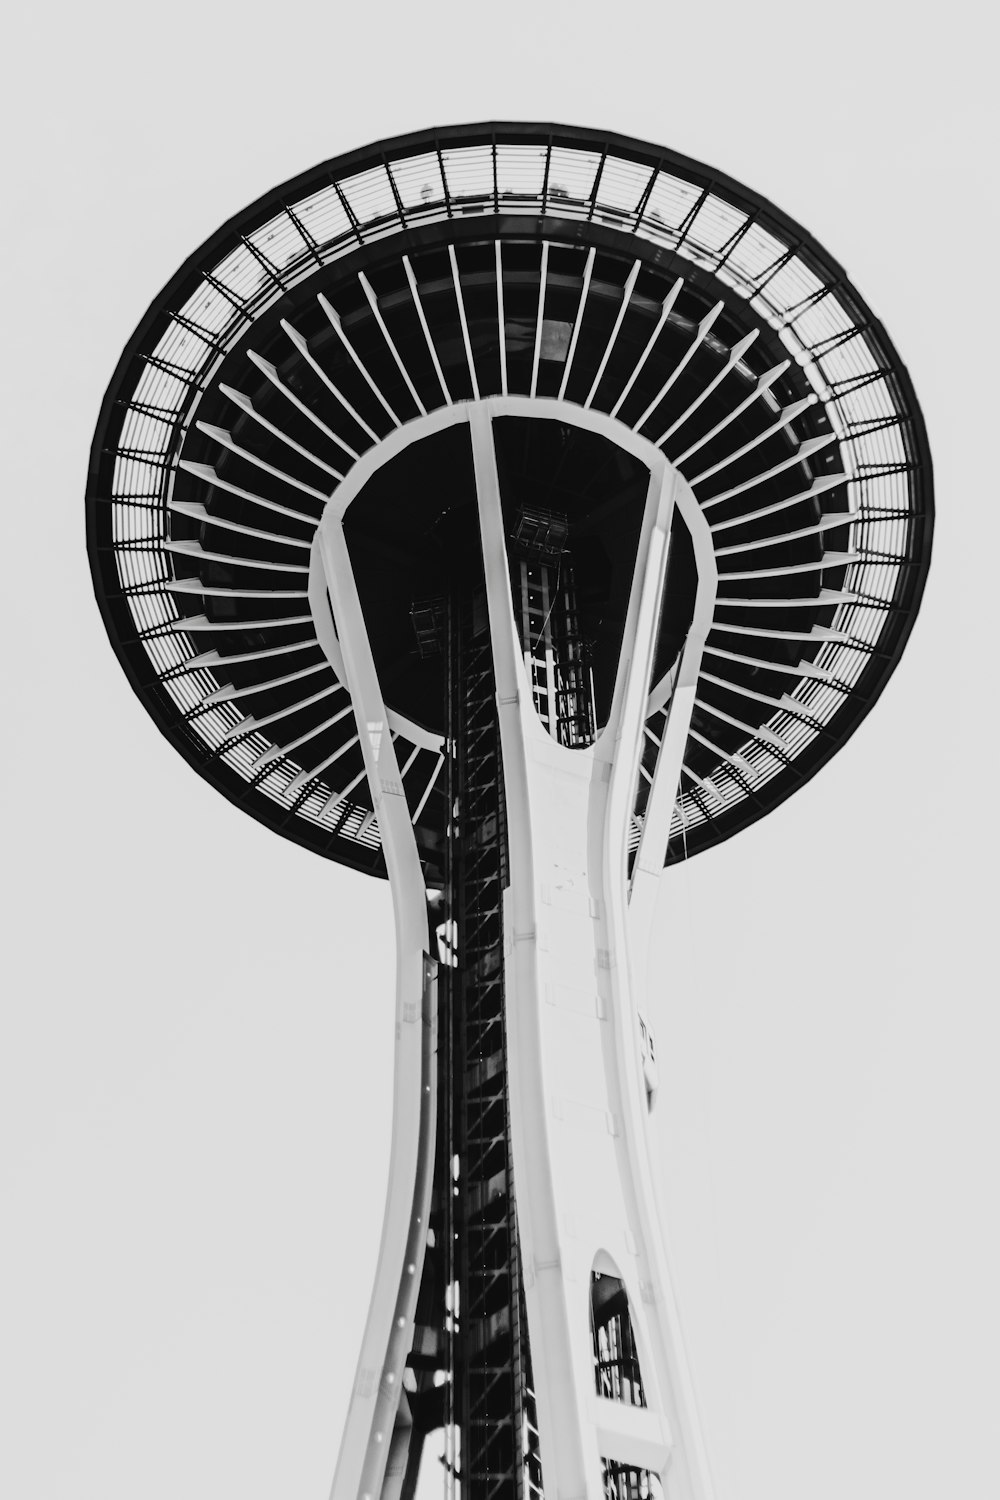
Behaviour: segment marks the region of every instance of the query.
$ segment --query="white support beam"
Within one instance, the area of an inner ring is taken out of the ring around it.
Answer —
[[[851,637],[845,632],[831,628],[814,625],[807,630],[785,630],[755,625],[736,624],[726,621],[716,620],[713,628],[717,631],[785,641],[807,641],[815,643],[826,643],[852,645],[857,645],[859,649],[872,649],[859,642],[853,642]]]
[[[690,481],[693,485],[713,475],[753,450],[784,429],[797,417],[815,403],[815,397],[811,395],[783,408],[778,420],[757,434],[749,441],[731,452],[707,469],[695,476]],[[777,367],[782,371],[787,365],[787,361],[785,366]],[[694,446],[687,453],[696,451]]]
[[[662,434],[656,441],[656,446],[662,446],[699,408],[725,378],[737,365],[746,351],[755,341],[758,335],[758,330],[753,330],[735,345],[731,349],[726,362],[709,382],[705,384],[698,394]]]
[[[319,671],[329,672],[329,666],[324,660],[283,676],[238,687],[230,683],[209,694],[203,701],[203,706],[213,706],[218,703],[248,696],[258,692],[280,687],[314,674]]]
[[[210,620],[204,615],[197,616],[182,616],[167,623],[165,628],[171,631],[190,633],[233,631],[233,622],[229,620]],[[264,629],[313,624],[313,616],[309,613],[280,617],[271,617],[263,620],[239,621],[239,630],[244,631],[252,629]]]
[[[167,503],[167,508],[170,512],[184,515],[202,525],[211,525],[240,534],[294,548],[308,551],[311,546],[311,539],[305,540],[290,537],[285,534],[247,526],[212,513],[201,503],[182,502],[170,498]]]
[[[508,393],[508,383],[505,314],[503,283],[502,250],[502,242],[498,239],[495,243],[495,267],[498,333],[498,342],[500,362],[501,392],[505,397]]]
[[[678,295],[684,284],[683,278],[678,277],[665,298],[656,324],[648,339],[643,352],[635,362],[631,373],[618,399],[611,409],[611,415],[616,417],[646,363],[662,331],[668,320]]]
[[[516,405],[501,398],[469,408],[498,708],[508,828],[510,884],[504,898],[505,970],[512,1141],[524,1283],[546,1493],[603,1500],[600,1457],[610,1456],[660,1474],[668,1500],[707,1500],[712,1492],[655,1204],[648,1136],[648,1108],[638,1046],[638,998],[633,984],[626,893],[626,854],[657,639],[672,507],[683,486],[686,522],[697,511],[686,485],[651,444],[635,438],[635,449],[650,467],[650,483],[611,714],[595,745],[571,751],[552,739],[534,709],[512,605],[491,421]],[[589,1306],[592,1268],[611,1262],[625,1284],[648,1407],[638,1411],[596,1397]],[[600,413],[577,411],[573,420],[620,437],[622,427]],[[559,403],[537,404],[535,414],[564,419]]]
[[[781,577],[845,567],[861,560],[861,554],[856,552],[843,552],[832,550],[825,552],[821,559],[795,564],[720,573],[720,586],[730,582],[754,580],[772,577]],[[851,516],[845,515],[842,525],[850,520]]]
[[[304,416],[326,437],[346,452],[350,458],[354,459],[358,457],[357,451],[330,427],[304,402],[283,381],[275,365],[253,350],[248,350],[247,357],[264,375],[267,380]]]
[[[717,657],[753,667],[819,681],[844,691],[846,690],[830,672],[812,662],[802,661],[795,665],[779,663],[773,660],[735,652],[710,644],[705,644],[705,654]]]
[[[254,421],[299,455],[338,481],[342,476],[338,470],[292,438],[286,432],[259,413],[247,396],[227,384],[220,382],[219,389],[227,398]]]
[[[401,425],[399,417],[383,395],[380,385],[376,382],[365,364],[356,351],[344,332],[339,314],[323,294],[319,292],[317,300],[347,353],[370,389],[397,429]]]
[[[394,361],[420,414],[425,415],[426,409],[414,385],[407,368],[400,354],[379,308],[377,296],[363,272],[358,272],[358,280],[365,294],[377,325],[381,332]]]
[[[363,765],[361,770],[344,786],[330,795],[319,810],[317,817],[321,820],[340,807],[366,778],[366,770]],[[350,748],[359,743],[359,736],[355,735],[342,749]]]
[[[454,245],[449,244],[448,251],[464,347],[466,355],[474,399],[478,400],[480,395],[477,374],[474,360],[455,249]]]
[[[411,816],[411,821],[415,826],[435,785],[444,762],[444,754],[438,756],[431,775],[423,791]]]
[[[401,780],[405,782],[405,778],[420,752],[421,747],[414,744],[401,768],[400,775]]]
[[[798,492],[791,496],[750,512],[745,512],[728,520],[714,523],[711,528],[714,535],[725,530],[741,526],[791,507],[805,500],[813,499],[848,480],[848,476],[843,471],[822,476],[813,482],[809,489]]]
[[[315,529],[317,522],[315,516],[278,503],[259,495],[220,477],[213,466],[188,460],[180,459],[178,467],[211,485],[229,492],[271,511],[302,522]]]
[[[237,443],[227,429],[199,420],[194,424],[201,432],[245,461],[285,483],[307,494],[312,498],[325,503],[327,492],[319,489],[277,467],[266,462],[256,454]]]
[[[745,777],[753,777],[753,768],[743,756],[735,752],[726,752],[702,733],[692,728],[689,732],[690,738],[703,746],[719,758],[721,762],[733,768]]]
[[[679,455],[674,461],[678,466],[683,463],[726,428],[757,400],[762,397],[789,367],[792,361],[786,359],[760,376],[753,391],[741,402],[732,408],[723,418]]]
[[[724,308],[724,303],[720,301],[714,305],[697,326],[693,340],[655,396],[632,427],[638,433],[683,372],[703,343],[707,335]]]
[[[194,576],[164,580],[155,586],[166,592],[214,597],[257,599],[255,600],[298,599],[307,598],[307,590],[258,589],[206,584],[199,578]],[[233,621],[226,621],[226,628],[233,629]],[[148,592],[148,587],[143,585],[143,591]],[[240,628],[245,628],[243,622],[239,622]]]
[[[776,712],[787,712],[796,715],[813,728],[818,728],[815,715],[811,713],[807,705],[786,694],[779,699],[732,680],[725,679],[703,670],[701,676],[704,682],[720,687],[727,691],[760,703],[771,708]]]
[[[811,525],[788,532],[770,535],[726,547],[716,547],[716,553],[718,557],[732,556],[798,540],[811,536],[819,535],[828,530],[834,530],[850,524],[857,519],[857,512],[849,511],[825,516]]]
[[[425,341],[445,402],[450,403],[452,399],[443,373],[423,307],[418,284],[408,256],[404,254],[402,261],[415,308]]]
[[[595,1397],[590,1408],[602,1455],[614,1460],[647,1469],[658,1474],[663,1472],[670,1457],[671,1440],[662,1418],[645,1408]]]
[[[253,766],[255,772],[263,768],[266,764],[286,757],[320,733],[340,722],[351,710],[350,703],[347,706],[282,746],[272,746],[259,757]],[[286,792],[290,793],[305,781],[317,774],[317,770],[326,767],[347,750],[354,741],[349,741],[340,747],[336,753],[325,760],[322,766],[311,771],[300,772],[286,788]]]
[[[750,740],[757,740],[780,753],[786,760],[790,758],[794,749],[766,724],[755,726],[728,713],[700,697],[695,697],[694,703],[707,714],[744,732]]]
[[[289,784],[286,790],[290,795],[299,791],[303,786],[326,770],[359,742],[356,735],[349,738],[322,761],[310,769],[299,772]],[[328,727],[352,710],[349,705],[347,711],[343,710],[324,724],[322,728]],[[303,742],[307,736],[284,747],[281,753],[286,754]]]
[[[287,320],[281,319],[281,327],[292,344],[314,371],[324,385],[354,421],[376,443],[379,439],[377,433],[365,420],[333,381],[312,353],[304,336]]]
[[[256,559],[251,557],[229,554],[203,548],[200,542],[193,540],[175,540],[168,538],[161,543],[163,550],[195,560],[219,561],[238,567],[246,567],[267,572],[285,572],[303,575],[308,573],[308,562],[302,561],[295,563],[279,563],[267,558]]]
[[[666,705],[667,719],[658,749],[652,785],[646,805],[642,831],[634,859],[630,893],[630,919],[637,967],[641,964],[644,983],[646,956],[651,935],[655,895],[666,857],[671,824],[706,640],[712,628],[718,588],[718,575],[711,535],[703,516],[693,503],[689,508],[689,526],[695,557],[697,579],[695,605],[689,630],[672,675],[668,700],[663,684],[658,684],[647,705],[648,714]]]
[[[851,591],[822,588],[817,595],[802,597],[763,598],[734,595],[720,596],[719,601],[720,606],[770,610],[777,608],[813,608],[825,605],[853,604],[862,602],[862,596]]]
[[[797,449],[782,461],[721,493],[702,502],[703,509],[709,509],[749,490],[789,468],[801,463],[823,448],[838,440],[836,434],[832,432],[809,439],[799,445]],[[689,481],[693,488],[702,482],[707,476],[707,472]]]
[[[251,661],[256,661],[280,655],[286,655],[315,648],[317,644],[315,640],[307,639],[302,641],[283,644],[251,651],[222,655],[214,648],[191,658],[180,666],[169,669],[172,675],[179,675],[184,672],[207,668],[213,670],[225,666]]]
[[[544,241],[542,246],[538,303],[536,317],[530,387],[530,395],[535,398],[537,387],[537,382],[541,350],[544,315],[544,308],[547,284],[547,273],[549,250],[549,243]]]
[[[247,716],[229,730],[224,738],[225,742],[253,731],[259,731],[341,690],[341,683],[335,682],[306,698],[297,701],[258,720],[251,715]]]
[[[596,249],[592,246],[587,255],[579,300],[575,315],[571,337],[558,394],[559,401],[564,398],[572,367],[585,311],[596,254]]]
[[[340,517],[330,512],[318,533],[319,553],[333,605],[343,661],[392,894],[396,937],[396,1034],[395,1087],[388,1182],[381,1243],[372,1296],[350,1407],[331,1493],[332,1500],[352,1500],[380,1494],[399,1408],[406,1357],[410,1349],[428,1230],[436,1120],[435,965],[427,954],[427,910],[423,876],[395,749]]]
[[[641,267],[641,261],[637,260],[629,273],[623,289],[622,300],[591,387],[583,404],[586,408],[591,406],[616,344],[621,327],[630,305],[632,296]]]

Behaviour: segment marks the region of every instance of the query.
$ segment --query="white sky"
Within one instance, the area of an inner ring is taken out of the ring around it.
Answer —
[[[994,863],[996,436],[995,190],[988,111],[995,55],[976,4],[779,3],[419,5],[97,4],[23,9],[7,31],[3,382],[7,477],[5,829],[8,979],[0,1067],[3,1332],[0,1336],[0,1494],[25,1500],[326,1500],[356,1355],[380,1224],[390,1098],[391,934],[387,888],[309,856],[230,807],[167,746],[132,695],[107,643],[91,593],[82,529],[86,457],[101,398],[121,349],[152,297],[200,241],[255,196],[326,157],[405,129],[485,118],[555,119],[627,132],[689,153],[760,190],[815,232],[883,318],[912,374],[931,432],[940,516],[927,599],[904,661],[871,717],[821,776],[759,825],[663,881],[657,1010],[664,1210],[720,1500],[974,1500],[999,1494],[1000,1198]]]

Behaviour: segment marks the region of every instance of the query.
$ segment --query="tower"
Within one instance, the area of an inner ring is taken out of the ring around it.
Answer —
[[[121,359],[100,416],[88,489],[88,539],[97,595],[122,665],[162,731],[218,790],[286,837],[391,882],[396,926],[396,1104],[382,1250],[334,1487],[335,1500],[412,1495],[425,1434],[444,1430],[447,1488],[473,1500],[532,1495],[704,1500],[712,1492],[657,1217],[646,1135],[658,1081],[645,966],[653,892],[663,867],[740,831],[812,775],[855,728],[895,666],[917,608],[930,554],[931,478],[926,436],[907,374],[881,326],[827,253],[770,204],[707,168],[636,141],[557,126],[483,125],[420,133],[326,163],[256,202],[198,250],[152,305]]]

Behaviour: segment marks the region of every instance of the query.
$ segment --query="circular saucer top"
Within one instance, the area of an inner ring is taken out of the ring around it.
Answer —
[[[88,542],[95,589],[109,634],[130,681],[164,735],[224,794],[273,829],[329,857],[382,874],[380,843],[349,698],[321,637],[312,541],[326,503],[363,455],[444,406],[502,395],[596,410],[658,447],[689,483],[711,526],[720,580],[674,814],[668,863],[726,838],[782,801],[837,749],[867,712],[896,664],[918,608],[930,555],[933,479],[925,430],[908,376],[884,330],[837,265],[806,232],[756,194],[700,164],[632,139],[563,126],[496,123],[418,132],[326,162],[259,199],[205,242],[154,301],[122,355],[102,407],[91,457],[87,501]],[[443,660],[428,649],[424,625],[470,555],[471,454],[458,426],[414,442],[375,471],[346,512],[345,528],[420,847],[433,878],[444,825]],[[535,421],[522,413],[495,423],[504,504],[565,516],[600,724],[638,531],[645,475],[633,455],[571,421]],[[692,558],[682,525],[675,525],[656,669],[666,679],[683,643],[693,591]],[[654,757],[665,708],[651,699],[648,751]],[[640,776],[634,819],[640,828],[647,782]]]

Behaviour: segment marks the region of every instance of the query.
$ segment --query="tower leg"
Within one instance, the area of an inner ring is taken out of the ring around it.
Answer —
[[[401,1399],[403,1372],[412,1341],[414,1314],[423,1265],[431,1198],[436,1115],[436,965],[427,954],[427,908],[423,874],[341,521],[335,514],[325,519],[320,536],[322,564],[334,610],[347,687],[350,692],[392,892],[396,941],[396,1043],[389,1176],[381,1242],[368,1318],[332,1491],[332,1500],[379,1500],[391,1448],[394,1459],[390,1488],[401,1485],[412,1432],[409,1414]]]
[[[553,1500],[603,1500],[602,1458],[660,1475],[668,1500],[708,1500],[712,1493],[655,1205],[639,1047],[638,1002],[630,969],[627,866],[628,846],[675,497],[684,482],[659,454],[654,460],[610,719],[593,747],[570,750],[553,741],[536,716],[514,620],[489,401],[470,410],[502,753],[510,867],[504,910],[511,1125],[516,1200],[545,1492]],[[642,1376],[640,1405],[598,1395],[591,1318],[593,1273],[616,1276],[624,1286]],[[671,743],[685,731],[681,699]]]

